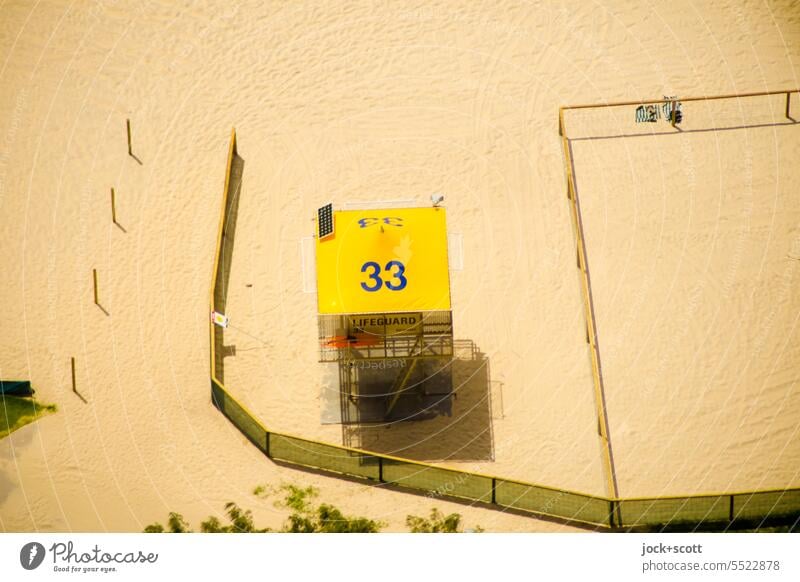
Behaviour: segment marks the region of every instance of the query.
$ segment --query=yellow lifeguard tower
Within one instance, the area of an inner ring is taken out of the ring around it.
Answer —
[[[316,264],[320,362],[338,362],[343,424],[429,418],[448,405],[452,387],[449,362],[453,354],[453,337],[445,208],[440,207],[398,208],[371,210],[334,210],[331,204],[319,209],[317,215]]]

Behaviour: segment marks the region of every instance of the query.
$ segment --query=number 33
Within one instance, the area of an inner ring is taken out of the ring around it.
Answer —
[[[393,279],[397,279],[397,282],[389,281],[383,281],[379,276],[381,269],[378,263],[371,261],[364,263],[361,268],[361,272],[364,273],[371,269],[372,272],[368,274],[369,279],[374,282],[371,286],[365,282],[361,282],[361,288],[368,292],[376,292],[385,284],[386,288],[393,291],[399,291],[405,288],[407,284],[407,280],[404,274],[405,270],[404,264],[399,261],[394,260],[387,263],[384,270],[389,272],[393,267],[398,270],[392,274]]]

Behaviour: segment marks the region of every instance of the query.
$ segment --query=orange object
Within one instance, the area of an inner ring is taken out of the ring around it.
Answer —
[[[356,334],[352,336],[335,336],[323,342],[326,347],[336,348],[340,349],[350,347],[366,347],[376,345],[380,343],[380,338],[369,334]]]

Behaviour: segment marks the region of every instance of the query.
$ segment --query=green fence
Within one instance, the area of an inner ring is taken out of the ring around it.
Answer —
[[[216,380],[212,380],[212,402],[242,434],[267,456],[275,461],[420,491],[434,497],[456,498],[604,528],[638,528],[669,525],[721,524],[742,521],[756,522],[800,516],[800,489],[696,496],[624,499],[612,499],[435,466],[269,431]]]
[[[622,524],[629,527],[646,526],[661,524],[689,524],[712,523],[730,521],[730,496],[716,496],[639,499],[619,499],[619,519]]]
[[[563,490],[540,487],[529,484],[512,481],[499,481],[496,491],[496,503],[502,506],[589,524],[602,525],[608,527],[614,526],[613,511],[614,507],[611,500]]]
[[[218,355],[224,331],[211,323],[210,328],[211,401],[241,433],[269,458],[280,462],[422,492],[430,496],[460,499],[505,509],[527,512],[536,516],[547,516],[600,528],[629,528],[660,527],[672,524],[729,524],[737,521],[760,522],[779,518],[800,519],[800,489],[676,497],[621,499],[599,497],[576,492],[436,466],[270,431],[226,390],[222,381],[222,362]],[[224,227],[231,211],[231,170],[236,151],[235,131],[231,139],[219,231],[210,298],[211,311],[221,304],[222,280],[220,266],[225,249]]]
[[[247,409],[233,398],[218,381],[212,379],[212,402],[250,441],[270,458],[279,462],[370,480],[379,483],[420,491],[434,497],[455,498],[529,512],[597,526],[609,527],[612,504],[610,500],[557,489],[505,480],[495,477],[440,467],[393,457],[268,431]]]

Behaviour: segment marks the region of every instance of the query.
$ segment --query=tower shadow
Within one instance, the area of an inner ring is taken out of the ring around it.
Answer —
[[[377,420],[373,407],[384,410],[387,381],[370,383],[368,374],[359,374],[359,403],[353,423],[342,425],[344,444],[358,448],[420,461],[494,461],[494,444],[492,422],[492,403],[489,358],[475,348],[472,340],[457,340],[462,349],[457,349],[454,357],[438,369],[429,368],[432,378],[426,379],[424,392],[410,395],[398,404],[388,419]],[[343,392],[340,398],[348,398]]]

